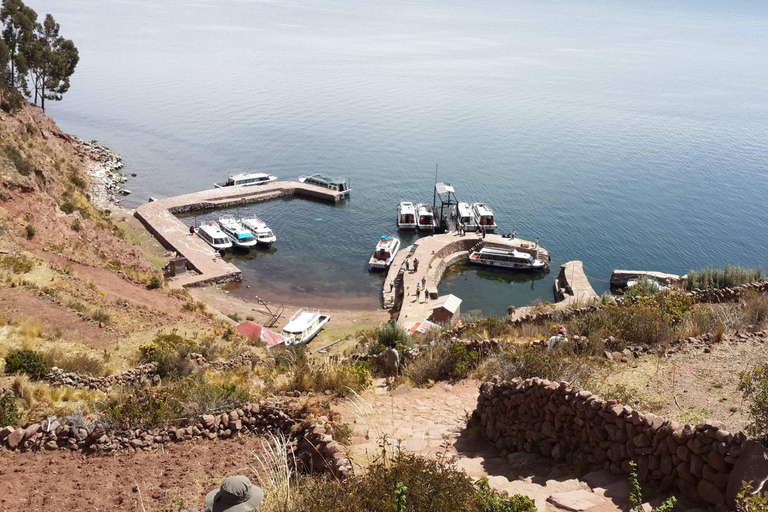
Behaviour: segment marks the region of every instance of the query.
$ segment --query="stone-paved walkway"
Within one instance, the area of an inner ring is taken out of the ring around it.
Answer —
[[[341,404],[339,410],[345,422],[353,426],[353,435],[349,452],[354,463],[364,466],[381,456],[383,445],[392,454],[396,449],[423,454],[443,454],[456,458],[458,467],[464,469],[473,480],[487,475],[493,488],[506,491],[510,494],[523,494],[534,499],[540,512],[586,511],[591,512],[615,512],[628,510],[630,488],[626,478],[603,471],[595,471],[577,479],[572,469],[542,456],[524,453],[512,453],[505,458],[484,440],[474,439],[466,428],[467,418],[475,408],[479,389],[479,381],[465,380],[455,384],[439,383],[431,389],[413,389],[403,385],[391,392],[386,391],[383,380],[379,379],[373,384],[375,388]],[[650,500],[656,506],[658,500]]]

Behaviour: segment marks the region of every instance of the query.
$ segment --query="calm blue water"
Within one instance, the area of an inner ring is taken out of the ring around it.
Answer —
[[[471,271],[448,277],[439,290],[463,297],[463,308],[501,314],[508,304],[523,305],[538,297],[549,301],[558,263],[581,258],[596,290],[604,291],[613,268],[653,269],[681,273],[695,267],[729,262],[750,265],[765,263],[768,244],[768,169],[768,64],[768,7],[762,2],[599,2],[506,0],[477,2],[344,0],[320,2],[201,0],[195,2],[48,0],[30,3],[40,13],[51,11],[81,51],[81,60],[66,99],[47,110],[63,129],[87,139],[97,139],[123,155],[129,172],[139,173],[126,186],[134,191],[127,204],[134,206],[153,196],[165,196],[207,188],[229,172],[265,170],[287,180],[315,170],[352,178],[352,200],[337,207],[303,201],[282,201],[251,207],[273,227],[280,239],[274,251],[242,262],[249,294],[307,293],[320,297],[352,296],[375,303],[380,278],[369,276],[363,267],[379,235],[394,230],[395,205],[401,199],[431,201],[435,162],[440,161],[440,180],[453,183],[461,200],[486,200],[494,209],[501,229],[529,239],[538,238],[553,255],[553,272],[543,279],[519,283]]]

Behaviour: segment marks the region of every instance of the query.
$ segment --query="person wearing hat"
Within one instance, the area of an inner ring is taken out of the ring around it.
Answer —
[[[253,485],[246,476],[239,475],[226,478],[219,488],[208,493],[206,497],[207,512],[247,512],[255,509],[263,501],[264,495],[263,491],[260,487]]]
[[[549,338],[547,350],[550,351],[563,343],[568,341],[567,335],[567,331],[565,327],[561,326],[558,330],[558,334]]]

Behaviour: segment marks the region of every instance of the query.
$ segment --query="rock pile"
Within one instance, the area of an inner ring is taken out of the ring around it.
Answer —
[[[94,141],[88,142],[78,138],[75,138],[76,143],[78,144],[84,157],[94,162],[89,175],[98,183],[97,191],[99,196],[103,193],[107,201],[115,203],[120,201],[119,196],[130,195],[130,191],[122,188],[122,184],[124,184],[128,179],[119,172],[124,166],[122,159],[118,154],[99,144]],[[101,202],[102,197],[97,197]]]
[[[583,460],[593,465],[602,465],[615,474],[630,473],[629,461],[637,462],[639,479],[667,491],[677,488],[689,497],[715,505],[723,505],[730,473],[742,452],[742,445],[747,439],[745,433],[729,433],[721,423],[709,421],[683,426],[659,416],[641,413],[613,400],[603,400],[589,392],[572,388],[565,382],[558,383],[540,379],[501,381],[496,378],[481,385],[477,411],[485,436],[500,450],[536,452],[555,459],[573,463]]]
[[[64,372],[61,368],[53,367],[49,373],[42,378],[53,385],[92,389],[106,393],[116,386],[122,386],[135,385],[151,379],[150,375],[154,373],[157,367],[157,363],[151,362],[137,367],[128,371],[104,377],[92,377],[69,372]]]
[[[289,439],[289,449],[293,450],[296,459],[304,463],[304,470],[320,473],[327,472],[340,479],[353,474],[353,467],[343,446],[334,440],[327,430],[328,417],[320,417],[318,421],[304,427],[272,402],[261,404],[249,404],[235,410],[215,415],[204,415],[195,423],[183,428],[168,427],[149,429],[139,429],[120,432],[108,432],[103,423],[95,423],[90,426],[81,421],[60,422],[54,419],[18,428],[8,426],[0,430],[0,452],[4,449],[21,452],[66,449],[87,454],[105,454],[120,451],[135,452],[139,450],[149,451],[163,444],[194,440],[206,440],[225,439],[248,433],[259,435],[271,433],[281,433]]]

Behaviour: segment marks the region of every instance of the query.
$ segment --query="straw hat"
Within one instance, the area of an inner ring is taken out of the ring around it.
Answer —
[[[211,491],[206,497],[206,503],[211,512],[247,512],[256,508],[263,500],[264,494],[261,488],[252,484],[246,476],[239,475],[226,478],[219,489]]]

